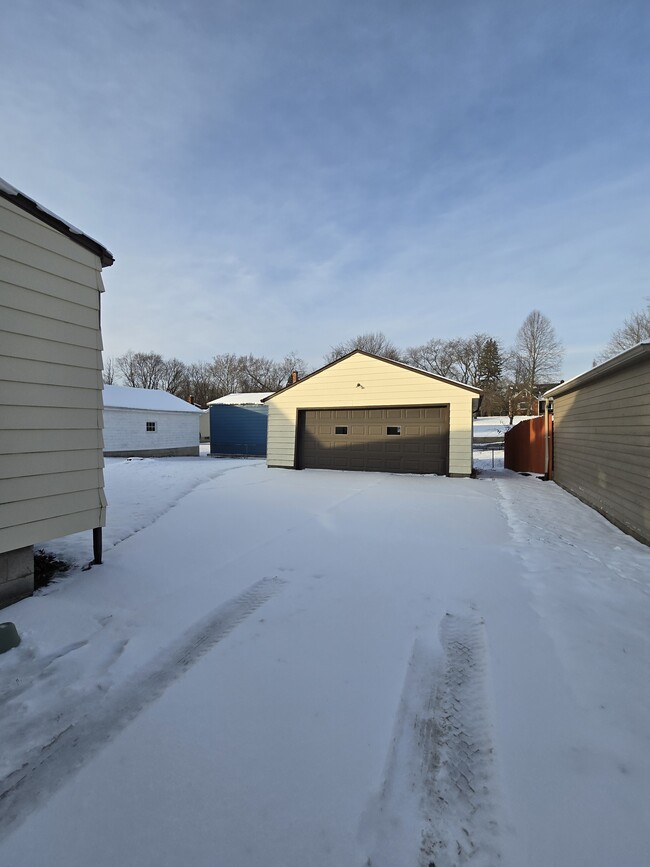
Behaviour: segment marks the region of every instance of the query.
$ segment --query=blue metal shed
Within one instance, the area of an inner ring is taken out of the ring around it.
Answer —
[[[230,395],[209,403],[210,417],[210,454],[216,456],[254,456],[265,457],[267,450],[267,430],[268,406],[260,402],[268,393],[252,394]]]

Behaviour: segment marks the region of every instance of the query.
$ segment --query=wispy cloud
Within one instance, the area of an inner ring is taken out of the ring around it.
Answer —
[[[0,111],[4,121],[0,152],[5,177],[111,247],[118,261],[105,277],[104,338],[109,354],[142,347],[193,361],[226,350],[280,355],[293,348],[316,365],[331,345],[362,330],[382,329],[402,346],[482,329],[508,342],[529,310],[537,306],[550,316],[567,347],[567,375],[590,365],[592,351],[647,294],[647,226],[650,179],[646,151],[649,127],[645,104],[650,78],[647,44],[649,15],[644,0],[613,5],[607,0],[572,0],[532,6],[511,0],[444,2],[363,0],[359,3],[237,0],[136,3],[120,0],[24,0],[5,9],[0,39]]]

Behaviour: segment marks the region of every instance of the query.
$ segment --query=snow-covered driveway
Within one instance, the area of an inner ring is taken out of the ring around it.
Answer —
[[[22,646],[0,657],[0,682],[5,698],[0,726],[0,863],[5,867],[102,867],[110,865],[322,867],[474,864],[518,867],[644,865],[650,848],[650,696],[650,552],[554,485],[500,471],[473,480],[353,473],[268,470],[262,463],[202,460],[117,462],[107,466],[107,487],[112,509],[104,566],[71,575],[47,593],[5,610],[24,636]]]

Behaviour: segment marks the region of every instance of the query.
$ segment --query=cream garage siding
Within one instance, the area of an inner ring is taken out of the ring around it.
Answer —
[[[100,294],[103,290],[100,256],[6,199],[0,196],[0,466],[0,553],[82,530],[104,526],[106,505],[103,488],[102,423],[102,374],[100,318]]]
[[[354,352],[272,396],[266,401],[269,409],[267,462],[269,466],[296,468],[297,434],[299,411],[313,409],[449,406],[449,422],[448,471],[450,475],[469,475],[472,470],[472,401],[480,394],[480,390],[427,374],[407,366],[361,352]]]

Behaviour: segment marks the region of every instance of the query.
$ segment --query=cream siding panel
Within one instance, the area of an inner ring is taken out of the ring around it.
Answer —
[[[101,391],[97,388],[71,388],[30,383],[0,382],[0,406],[39,406],[102,409]]]
[[[69,365],[3,357],[0,356],[0,363],[3,375],[6,379],[15,383],[34,384],[42,384],[53,386],[101,390],[103,384],[101,370],[85,368]]]
[[[79,449],[96,449],[102,446],[102,431],[96,427],[88,430],[78,430],[72,429],[47,431],[45,436],[41,430],[0,430],[0,454],[4,455],[19,454],[26,452],[33,453],[40,451],[75,451]]]
[[[268,402],[269,414],[267,459],[269,466],[294,467],[297,413],[298,409],[398,406],[430,404],[442,404],[450,406],[449,463],[449,474],[468,475],[472,469],[472,403],[475,393],[398,366],[365,356],[353,356],[328,368],[279,394]]]
[[[102,427],[102,413],[100,409],[75,409],[56,407],[12,407],[10,412],[0,409],[3,414],[2,425],[5,430],[44,431],[79,430],[96,430]]]
[[[78,260],[57,254],[44,248],[36,246],[19,238],[6,234],[3,230],[0,234],[0,257],[22,264],[28,264],[32,267],[52,274],[73,282],[88,285],[97,288],[94,273],[97,269]],[[77,247],[82,254],[93,255],[69,239],[65,238],[66,244]]]
[[[80,511],[91,510],[97,506],[97,497],[96,490],[84,490],[51,496],[42,496],[35,499],[22,500],[0,505],[0,526],[6,527],[18,525],[35,521],[40,521],[58,517],[62,514],[69,514]]]
[[[106,513],[105,505],[95,508],[63,515],[49,519],[28,522],[18,526],[4,527],[0,526],[0,552],[7,551],[40,543],[57,538],[98,527],[105,526]]]
[[[100,350],[101,348],[99,328],[88,328],[48,318],[48,317],[11,309],[7,307],[0,306],[0,320],[3,330],[24,336],[40,338],[45,340]]]
[[[54,475],[60,472],[72,472],[82,469],[103,469],[103,456],[100,450],[94,449],[85,449],[65,452],[60,451],[28,453],[20,455],[0,455],[0,479],[25,478],[34,475],[50,474]]]
[[[57,298],[61,298],[78,305],[94,310],[98,310],[98,301],[97,290],[103,291],[103,285],[96,279],[93,283],[81,284],[38,269],[31,265],[3,259],[2,279],[5,284],[14,286]],[[96,272],[98,278],[100,272]]]
[[[101,370],[101,355],[98,348],[88,348],[53,341],[46,339],[31,337],[0,330],[0,348],[2,355],[11,357],[42,361],[58,364],[67,364],[73,366]]]
[[[0,552],[43,542],[49,539],[105,524],[105,500],[103,489],[101,346],[100,319],[101,263],[95,254],[8,202],[0,198],[0,469]]]
[[[4,233],[15,241],[30,247],[34,246],[48,252],[69,260],[76,265],[82,264],[96,271],[98,263],[98,257],[90,251],[73,242],[65,235],[3,198],[0,198],[0,207],[4,207],[5,212],[2,216],[2,229]],[[30,261],[29,255],[25,261]]]
[[[650,360],[644,360],[554,399],[554,478],[556,482],[598,510],[623,529],[650,544]]]
[[[96,489],[102,482],[102,474],[99,469],[85,470],[39,476],[21,477],[17,479],[4,479],[0,491],[0,503],[12,503],[22,500],[53,496],[57,494]]]
[[[99,325],[99,306],[92,307],[65,300],[55,296],[17,286],[13,286],[0,281],[0,299],[3,306],[26,313],[38,315],[79,326],[96,330]],[[99,297],[95,291],[95,298]]]

